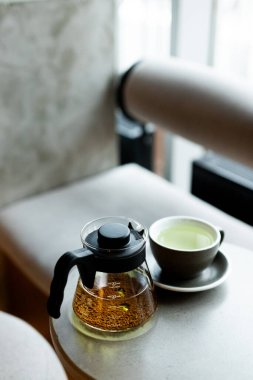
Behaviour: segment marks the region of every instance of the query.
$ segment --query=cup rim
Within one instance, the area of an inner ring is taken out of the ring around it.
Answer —
[[[219,244],[221,238],[219,229],[215,225],[210,222],[206,220],[201,218],[184,215],[180,215],[176,216],[170,216],[161,218],[152,223],[149,228],[148,231],[149,238],[156,244],[161,247],[166,248],[172,251],[185,253],[194,252],[198,252],[207,250],[212,248]],[[216,238],[213,243],[203,248],[193,249],[183,249],[170,247],[160,243],[155,239],[153,230],[157,225],[158,224],[166,221],[167,220],[189,220],[195,222],[201,223],[208,226],[209,228],[211,227],[216,233]]]

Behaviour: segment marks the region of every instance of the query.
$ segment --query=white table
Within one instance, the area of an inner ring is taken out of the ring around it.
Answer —
[[[76,284],[76,272],[71,272],[65,293],[61,317],[57,320],[50,320],[51,333],[54,346],[63,364],[75,380],[94,378],[100,380],[130,379],[161,380],[169,379],[178,380],[249,380],[253,375],[253,252],[233,245],[224,244],[221,249],[226,255],[230,264],[230,274],[224,283],[217,288],[202,292],[192,293],[183,293],[173,292],[162,289],[157,289],[159,306],[156,325],[147,333],[135,339],[118,342],[108,342],[89,338],[75,330],[69,322],[68,313],[68,308],[73,296]]]

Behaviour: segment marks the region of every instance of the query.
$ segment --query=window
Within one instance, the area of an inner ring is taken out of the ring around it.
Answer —
[[[217,4],[216,39],[214,58],[214,66],[218,69],[247,80],[253,82],[253,0],[219,0]]]
[[[118,64],[120,71],[126,69],[133,63],[143,58],[160,58],[172,55],[187,60],[213,66],[222,71],[253,81],[253,0],[120,0],[119,4],[118,53]],[[190,191],[192,161],[202,155],[204,151],[202,147],[182,138],[164,132],[160,141],[160,147],[164,142],[165,146],[162,168],[162,174],[168,179],[186,191]]]
[[[127,69],[134,63],[139,60],[145,58],[159,58],[168,57],[170,53],[171,10],[171,0],[122,0],[118,2],[118,28],[117,33],[118,67],[120,71]]]

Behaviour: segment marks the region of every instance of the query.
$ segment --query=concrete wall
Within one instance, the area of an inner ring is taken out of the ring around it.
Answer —
[[[113,0],[54,0],[0,1],[0,206],[28,195],[33,194],[75,179],[101,171],[115,164],[115,147],[113,105],[114,48],[114,33],[115,5]]]

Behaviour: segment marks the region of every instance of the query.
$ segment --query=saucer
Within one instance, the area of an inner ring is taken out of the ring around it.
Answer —
[[[161,269],[157,263],[152,253],[149,245],[147,245],[147,261],[152,278],[155,285],[161,288],[168,290],[179,292],[198,292],[208,290],[216,287],[223,283],[227,277],[229,270],[229,263],[227,257],[219,250],[212,264],[198,275],[192,279],[181,279],[169,278],[169,276],[163,273]]]

